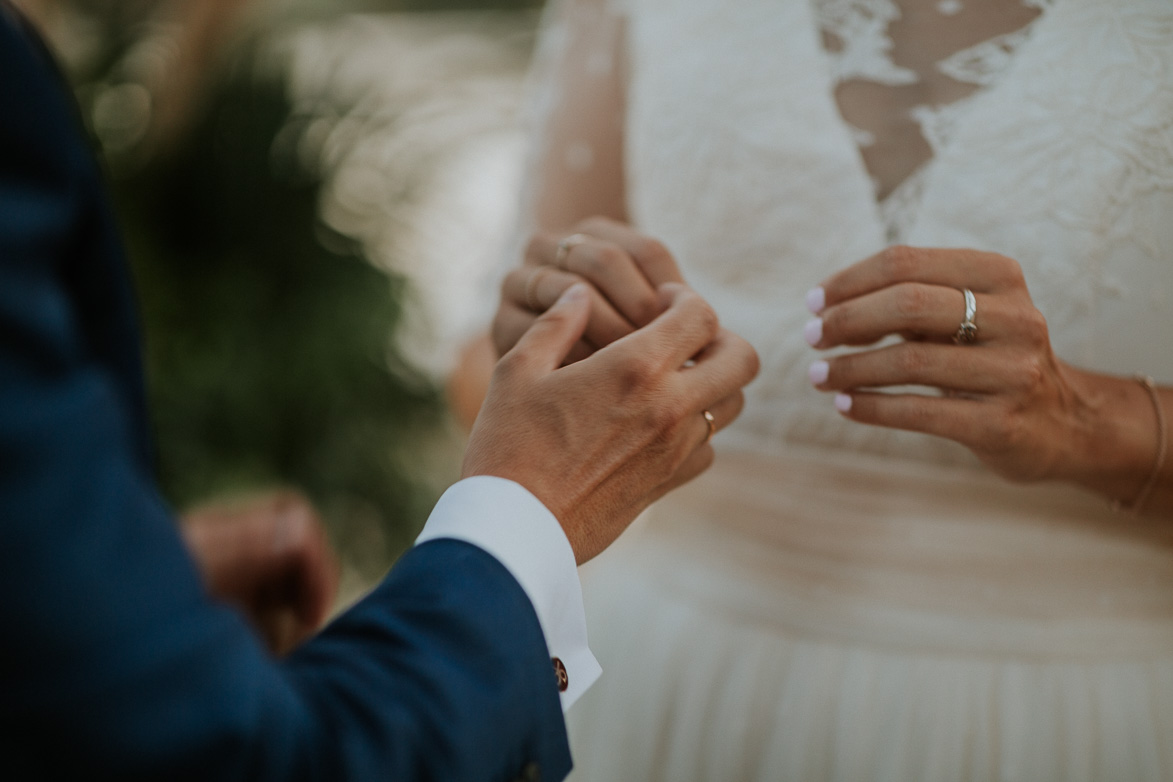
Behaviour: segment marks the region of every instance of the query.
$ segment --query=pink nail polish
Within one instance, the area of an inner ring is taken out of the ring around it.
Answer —
[[[813,318],[806,323],[803,329],[803,335],[806,341],[812,346],[818,345],[822,337],[823,326],[823,322],[821,318]]]
[[[806,293],[805,298],[806,305],[810,312],[814,314],[820,314],[825,306],[825,290],[820,286],[812,289]]]
[[[837,410],[841,413],[845,414],[851,411],[853,400],[850,395],[840,393],[835,396],[834,404]]]
[[[820,360],[812,363],[809,368],[808,372],[808,376],[812,384],[817,386],[823,383],[828,379],[829,373],[829,364],[825,361]]]

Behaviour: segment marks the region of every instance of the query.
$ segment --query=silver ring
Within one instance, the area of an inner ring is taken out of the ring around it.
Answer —
[[[707,409],[702,411],[702,415],[707,423],[709,430],[703,444],[707,444],[713,437],[717,430],[715,418],[711,412]]]
[[[577,233],[566,237],[558,242],[557,248],[554,260],[554,266],[565,269],[565,262],[570,251],[576,246],[586,241],[586,237],[582,233]]]
[[[966,345],[974,343],[977,338],[977,326],[974,321],[977,311],[976,298],[972,291],[968,289],[962,290],[965,301],[965,316],[952,340],[957,344]]]

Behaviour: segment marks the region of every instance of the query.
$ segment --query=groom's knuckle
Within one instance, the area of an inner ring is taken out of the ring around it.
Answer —
[[[758,375],[761,365],[760,358],[756,350],[748,341],[733,334],[730,339],[734,353],[738,360],[739,378],[743,381],[741,385],[747,384]]]
[[[636,311],[634,314],[638,321],[637,325],[646,325],[655,319],[660,313],[661,307],[658,298],[651,292],[639,295],[635,302]]]
[[[497,363],[494,373],[504,381],[508,382],[519,375],[524,373],[529,361],[527,353],[519,347],[515,347],[503,355]]]
[[[617,378],[626,393],[638,393],[652,386],[658,363],[651,354],[629,352],[620,359],[617,368]]]
[[[650,399],[646,406],[645,419],[649,427],[658,440],[670,441],[681,420],[679,408],[662,397],[658,396]]]
[[[697,294],[690,294],[688,305],[692,311],[691,314],[702,333],[708,336],[709,340],[716,336],[719,326],[719,318],[712,306]]]

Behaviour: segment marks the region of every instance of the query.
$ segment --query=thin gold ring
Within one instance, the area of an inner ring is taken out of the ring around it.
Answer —
[[[708,433],[703,444],[707,444],[713,437],[717,430],[715,418],[711,412],[707,409],[702,411],[702,415],[708,426]]]
[[[533,271],[527,280],[524,293],[525,301],[526,305],[531,311],[539,313],[543,311],[540,300],[537,297],[537,287],[548,267],[538,266]]]
[[[554,266],[561,268],[565,268],[565,262],[571,250],[576,246],[586,241],[586,237],[582,233],[577,233],[566,237],[558,242],[557,248],[554,260]]]

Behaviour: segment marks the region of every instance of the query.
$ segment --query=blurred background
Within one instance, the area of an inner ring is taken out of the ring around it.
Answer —
[[[465,340],[487,321],[497,298],[490,271],[501,262],[515,212],[523,144],[518,118],[540,2],[525,0],[17,0],[50,40],[74,85],[83,115],[109,173],[141,300],[161,486],[177,511],[201,502],[294,486],[314,500],[343,559],[342,604],[351,601],[374,582],[410,543],[442,489],[457,477],[464,435],[447,410],[443,384]]]

